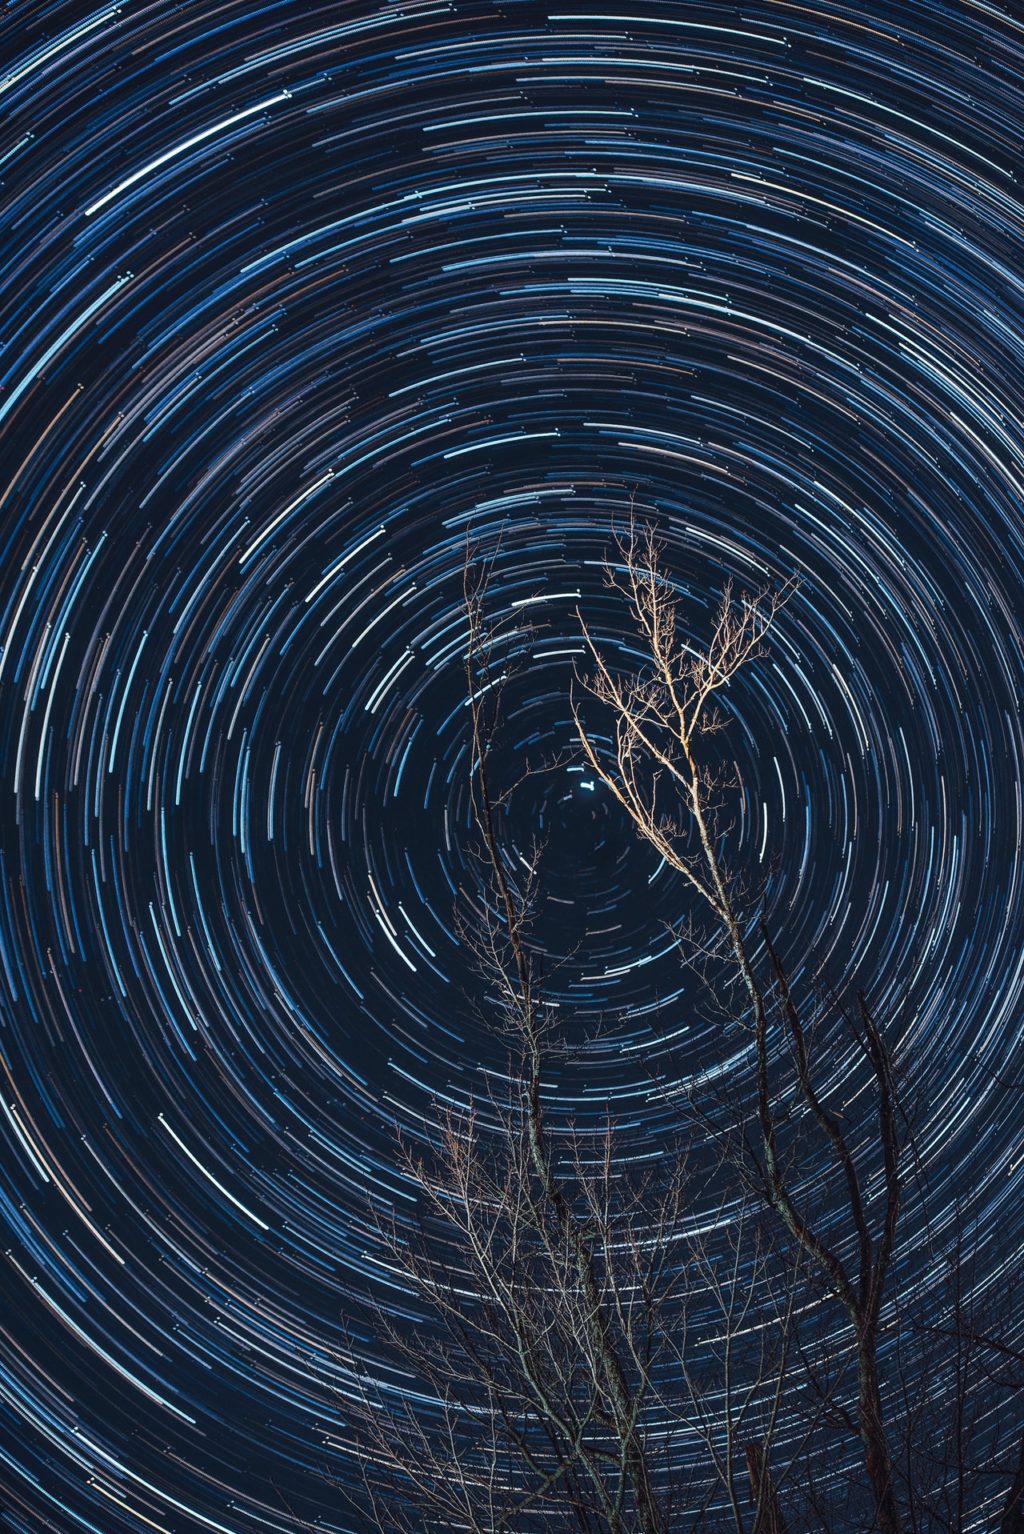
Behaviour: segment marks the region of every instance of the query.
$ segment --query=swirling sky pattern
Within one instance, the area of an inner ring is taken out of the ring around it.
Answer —
[[[700,634],[727,577],[749,587],[799,576],[767,660],[736,686],[729,742],[739,768],[734,857],[767,880],[788,962],[799,981],[807,955],[868,990],[931,1087],[920,1138],[941,1229],[965,1180],[1011,1256],[1024,1242],[1022,1123],[992,1074],[1019,1066],[1024,922],[1021,881],[1024,499],[1023,23],[989,0],[620,4],[463,3],[459,0],[36,3],[9,7],[0,34],[2,341],[0,360],[0,778],[1,1526],[21,1534],[230,1534],[353,1526],[345,1501],[344,1333],[374,1285],[366,1209],[404,1197],[393,1163],[394,1126],[418,1133],[437,1097],[465,1103],[502,1051],[463,996],[468,968],[452,912],[474,877],[469,852],[462,570],[467,537],[495,562],[489,600],[522,664],[509,688],[510,761],[571,745],[568,683],[581,651],[578,605],[613,654],[629,633],[599,563],[631,505],[660,528],[686,620]],[[549,994],[584,1050],[548,1087],[553,1118],[612,1102],[637,1156],[656,1154],[675,1086],[734,1069],[738,1045],[702,1021],[665,927],[687,914],[686,890],[651,863],[595,785],[572,763],[529,781],[506,818],[510,847],[548,838],[544,941],[557,959]]]

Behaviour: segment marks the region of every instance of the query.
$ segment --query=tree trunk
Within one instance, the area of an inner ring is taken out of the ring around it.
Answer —
[[[879,1534],[902,1534],[902,1521],[894,1490],[892,1462],[884,1427],[873,1340],[861,1340],[858,1345],[859,1359],[859,1416],[860,1434],[864,1448],[865,1465],[872,1488]]]
[[[766,1466],[763,1445],[759,1443],[749,1443],[746,1450],[747,1467],[750,1484],[751,1500],[755,1510],[754,1534],[788,1534],[770,1466]]]

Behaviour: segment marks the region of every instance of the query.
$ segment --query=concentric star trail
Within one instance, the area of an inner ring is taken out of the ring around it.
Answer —
[[[509,760],[559,758],[572,744],[569,681],[583,654],[578,608],[610,652],[629,659],[629,627],[601,564],[631,508],[658,525],[694,636],[703,633],[727,578],[748,588],[800,578],[763,662],[729,696],[739,782],[733,860],[762,877],[794,980],[812,954],[836,988],[864,985],[928,1085],[929,1116],[917,1133],[940,1237],[966,1180],[1012,1255],[1024,1244],[1021,1114],[994,1079],[1021,1067],[1024,612],[1024,208],[1020,197],[1024,24],[997,4],[647,4],[616,12],[418,1],[14,7],[1,27],[0,609],[0,1199],[4,1308],[0,1337],[2,1526],[26,1534],[348,1530],[345,1348],[374,1352],[361,1320],[368,1295],[402,1309],[371,1263],[372,1209],[408,1198],[394,1160],[394,1129],[419,1134],[435,1098],[464,1104],[501,1065],[502,1046],[462,996],[473,977],[453,912],[480,881],[471,857],[463,590],[466,544],[495,563],[487,601],[506,638]],[[509,848],[548,839],[544,941],[553,958],[548,994],[584,1055],[550,1082],[552,1122],[614,1105],[638,1157],[655,1152],[679,1087],[733,1070],[741,1045],[702,1022],[670,932],[687,916],[687,892],[636,845],[605,794],[571,761],[527,781],[506,817]]]

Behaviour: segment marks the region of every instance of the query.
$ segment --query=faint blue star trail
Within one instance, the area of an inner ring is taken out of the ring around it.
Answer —
[[[1023,21],[993,3],[644,4],[612,13],[520,3],[150,4],[9,6],[1,30],[0,912],[1,1526],[23,1534],[348,1530],[345,1335],[358,1339],[366,1297],[404,1303],[378,1281],[368,1210],[409,1199],[394,1161],[394,1129],[417,1134],[438,1098],[464,1104],[501,1064],[502,1047],[462,998],[470,971],[453,912],[471,884],[462,579],[467,538],[495,567],[487,601],[521,664],[509,689],[511,759],[570,748],[569,678],[582,652],[578,607],[613,654],[631,640],[600,563],[631,508],[657,524],[692,633],[703,634],[727,578],[748,589],[799,577],[765,660],[732,690],[728,746],[739,766],[733,860],[764,877],[790,969],[813,953],[837,988],[863,984],[928,1083],[928,1118],[917,1131],[939,1241],[966,1177],[1011,1257],[1024,1245],[1022,1117],[993,1077],[1021,1067],[1024,600]],[[507,819],[511,848],[549,838],[550,996],[583,1052],[548,1083],[553,1124],[613,1104],[636,1157],[655,1155],[681,1085],[743,1069],[743,1042],[702,1020],[669,931],[690,909],[685,888],[636,845],[605,794],[573,763],[528,782]]]

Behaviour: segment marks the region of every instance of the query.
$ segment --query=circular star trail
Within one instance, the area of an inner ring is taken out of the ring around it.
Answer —
[[[503,1061],[479,1007],[456,914],[483,898],[470,828],[463,560],[494,560],[487,601],[509,669],[501,766],[555,761],[513,793],[501,824],[509,858],[547,841],[542,932],[552,1003],[576,1049],[548,1083],[553,1124],[613,1106],[636,1156],[655,1153],[684,1087],[745,1072],[744,1040],[708,1022],[670,936],[690,911],[685,888],[651,860],[570,751],[569,683],[584,654],[578,612],[623,665],[634,641],[601,564],[631,509],[658,527],[690,632],[702,636],[722,589],[800,580],[762,661],[730,693],[735,864],[762,878],[794,980],[823,964],[834,986],[864,985],[928,1089],[919,1141],[940,1236],[965,1178],[1011,1254],[1024,1242],[1020,1116],[993,1078],[1019,1066],[1024,438],[1020,164],[1024,27],[998,5],[721,3],[594,10],[444,3],[139,5],[15,7],[3,23],[0,609],[0,1208],[5,1309],[0,1346],[2,1526],[27,1534],[347,1530],[346,1347],[374,1351],[357,1318],[379,1285],[368,1210],[408,1197],[394,1166],[394,1130],[421,1133],[438,1098],[464,1105]]]

